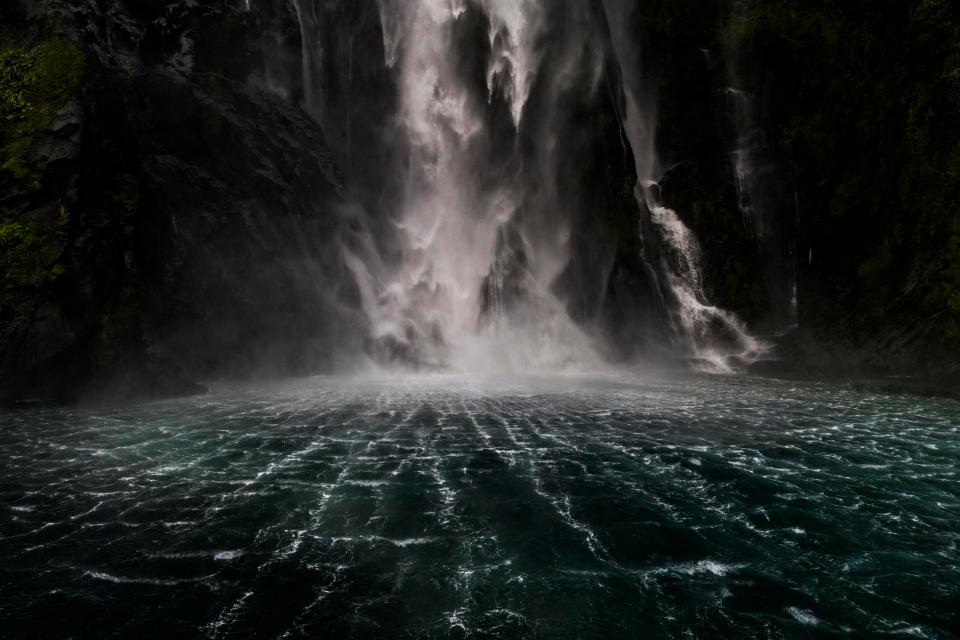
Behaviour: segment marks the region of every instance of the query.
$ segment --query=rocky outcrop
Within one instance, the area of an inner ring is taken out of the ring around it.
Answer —
[[[319,127],[298,105],[290,87],[271,86],[263,45],[292,35],[267,31],[292,24],[288,15],[261,25],[253,15],[228,6],[196,7],[194,3],[61,2],[26,3],[20,20],[28,35],[15,45],[26,50],[46,41],[70,43],[84,59],[83,81],[30,144],[27,178],[4,171],[0,221],[6,250],[23,253],[27,276],[11,283],[12,267],[6,264],[0,340],[3,396],[9,401],[72,400],[95,391],[113,397],[176,394],[198,390],[192,379],[268,371],[279,375],[321,370],[360,348],[364,320],[353,312],[355,298],[337,251],[337,236],[348,222],[340,177]]]
[[[733,311],[778,345],[776,362],[763,364],[763,369],[913,375],[960,385],[957,281],[958,167],[960,131],[960,15],[955,3],[945,1],[893,3],[849,2],[840,7],[814,7],[802,2],[665,1],[628,4],[629,31],[635,36],[648,86],[656,86],[657,150],[666,170],[660,180],[661,198],[696,232],[703,249],[705,286],[713,302]]]
[[[549,36],[536,41],[539,70],[519,119],[511,112],[510,77],[487,76],[497,42],[479,5],[468,4],[454,31],[464,53],[457,63],[477,104],[487,104],[488,139],[475,147],[487,169],[478,189],[518,180],[530,186],[499,246],[498,259],[482,291],[484,311],[514,305],[538,243],[562,243],[569,256],[550,292],[582,327],[605,339],[611,360],[672,358],[671,300],[660,271],[668,256],[637,186],[637,168],[624,128],[626,109],[621,73],[636,73],[655,114],[658,185],[642,185],[697,235],[704,299],[737,315],[778,346],[772,370],[900,372],[955,383],[960,379],[960,70],[960,14],[948,0],[819,8],[798,1],[742,3],[724,0],[608,0],[557,4],[544,18]],[[138,0],[21,0],[0,7],[0,217],[0,396],[5,402],[175,394],[199,391],[193,380],[260,373],[283,375],[338,369],[376,351],[346,252],[389,271],[399,260],[394,219],[409,167],[397,137],[398,92],[376,0],[343,2]],[[612,54],[604,9],[614,6],[641,64],[625,65]],[[584,30],[592,30],[591,46],[570,48]],[[569,237],[550,238],[550,213]]]

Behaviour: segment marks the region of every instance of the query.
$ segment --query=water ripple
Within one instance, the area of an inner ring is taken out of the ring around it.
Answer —
[[[310,637],[320,635],[439,637],[712,637],[840,635],[949,638],[960,629],[960,404],[870,393],[844,387],[728,377],[647,381],[615,376],[490,379],[441,376],[405,381],[320,378],[264,388],[225,388],[207,397],[100,411],[34,410],[0,417],[0,562],[0,622],[7,637],[62,637],[86,628],[97,636]]]

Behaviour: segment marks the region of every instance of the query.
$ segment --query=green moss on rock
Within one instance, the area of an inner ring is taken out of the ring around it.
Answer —
[[[116,366],[121,365],[124,355],[132,351],[131,345],[137,344],[142,340],[140,320],[141,302],[140,288],[136,283],[135,275],[131,274],[116,300],[110,305],[101,318],[97,353],[98,365],[104,371],[109,371]]]
[[[4,300],[17,296],[25,290],[42,287],[63,273],[63,266],[56,263],[60,250],[57,225],[23,221],[0,224],[0,274],[2,278],[1,291]]]
[[[80,88],[86,66],[85,55],[63,35],[55,34],[33,46],[24,46],[7,37],[0,41],[0,170],[11,173],[17,180],[38,180],[40,176],[29,166],[28,153],[39,136],[51,127],[55,115]]]

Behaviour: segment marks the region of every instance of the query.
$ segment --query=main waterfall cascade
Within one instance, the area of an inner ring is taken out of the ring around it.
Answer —
[[[402,246],[399,262],[383,272],[362,267],[356,259],[350,261],[365,293],[364,308],[371,320],[375,348],[381,358],[396,359],[424,368],[457,370],[592,367],[600,364],[588,337],[568,318],[549,287],[564,262],[563,231],[539,235],[528,223],[531,194],[510,167],[520,167],[516,142],[499,140],[492,129],[502,125],[495,102],[507,107],[514,131],[518,129],[536,69],[535,40],[542,10],[536,3],[484,2],[482,8],[489,22],[489,62],[484,72],[485,96],[477,93],[474,79],[464,72],[459,46],[467,3],[429,2],[383,2],[379,3],[384,35],[385,62],[396,77],[400,104],[396,119],[402,138],[407,171],[395,220]]]
[[[572,93],[621,92],[619,115],[624,145],[630,145],[638,184],[634,191],[639,219],[635,223],[654,290],[666,311],[675,354],[702,369],[727,372],[765,351],[734,315],[709,303],[702,284],[699,242],[674,211],[659,204],[657,181],[660,171],[655,148],[655,98],[639,70],[639,58],[625,34],[606,27],[623,23],[624,4],[606,0],[601,11],[589,2],[549,2],[536,0],[377,0],[386,72],[395,84],[394,142],[399,166],[383,168],[401,176],[389,218],[397,247],[386,256],[372,239],[344,243],[344,260],[355,278],[370,329],[370,348],[378,361],[438,371],[596,369],[604,364],[602,332],[593,321],[570,317],[569,293],[556,284],[571,264],[578,212],[565,200],[557,149],[562,132],[552,127]],[[323,14],[310,0],[293,0],[301,32],[304,106],[322,121],[322,79],[313,77],[323,54],[316,33]],[[611,57],[620,70],[622,87],[614,87],[605,65]],[[603,300],[605,282],[592,282],[593,298]],[[601,255],[600,270],[609,275],[613,259]],[[483,24],[485,41],[476,39],[476,24]],[[549,55],[550,74],[543,70]]]

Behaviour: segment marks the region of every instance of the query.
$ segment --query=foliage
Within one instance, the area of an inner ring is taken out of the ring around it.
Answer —
[[[136,283],[136,279],[132,274],[121,289],[117,298],[104,312],[100,320],[98,359],[101,367],[108,371],[113,367],[121,363],[124,353],[132,344],[141,339],[140,314],[140,305],[141,301],[140,290]]]
[[[64,35],[55,34],[33,46],[21,46],[8,37],[0,41],[0,169],[10,172],[17,180],[38,179],[29,165],[28,154],[39,135],[50,128],[55,115],[80,88],[85,68],[85,57]]]
[[[60,263],[53,264],[59,257],[56,225],[21,221],[0,224],[0,274],[2,274],[2,290],[0,294],[4,300],[19,294],[25,290],[42,286],[64,273],[64,268]]]
[[[842,302],[834,307],[852,316],[866,334],[880,330],[883,323],[911,324],[925,317],[947,315],[960,324],[960,159],[960,6],[953,0],[906,0],[902,2],[859,0],[841,3],[806,0],[741,2],[718,36],[734,66],[763,101],[763,124],[783,165],[796,167],[796,187],[805,206],[801,237],[817,250],[820,262],[812,267],[811,281],[819,287],[813,296]],[[822,321],[834,324],[838,318],[824,315]],[[960,347],[960,333],[950,338]]]

